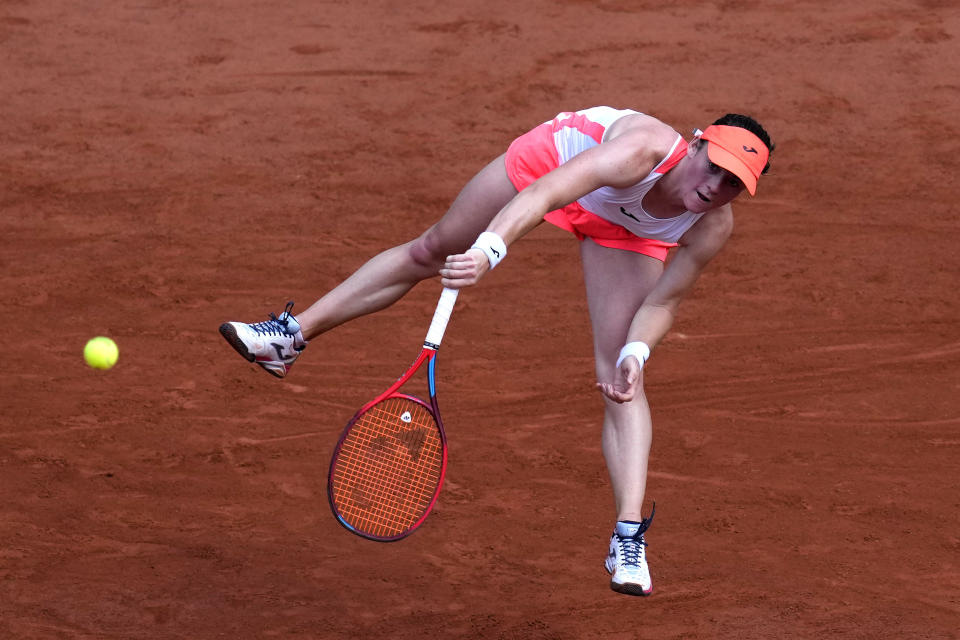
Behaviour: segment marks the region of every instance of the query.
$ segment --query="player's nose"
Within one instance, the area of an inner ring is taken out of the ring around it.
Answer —
[[[705,190],[708,196],[713,196],[719,191],[725,177],[723,173],[710,176],[705,183]]]

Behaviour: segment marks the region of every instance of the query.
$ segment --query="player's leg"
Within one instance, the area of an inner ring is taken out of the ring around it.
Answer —
[[[416,239],[385,251],[368,261],[352,275],[296,317],[307,341],[353,318],[383,309],[398,300],[418,282],[437,275],[447,255],[465,251],[494,217],[518,193],[507,176],[503,155],[483,169],[464,187],[443,217]]]
[[[649,522],[644,523],[642,512],[652,434],[652,427],[649,406],[642,390],[631,402],[619,404],[604,397],[605,409],[602,438],[602,446],[613,490],[617,512],[617,523],[606,565],[613,576],[611,587],[622,592],[638,595],[648,595],[652,589],[646,562],[644,532]],[[659,260],[639,253],[603,247],[587,239],[582,244],[581,252],[590,314],[594,337],[595,363],[598,380],[613,381],[617,358],[635,313],[662,273],[664,264]]]
[[[661,261],[639,253],[603,247],[587,239],[582,244],[581,250],[589,309],[593,331],[597,380],[610,381],[614,379],[616,361],[635,313],[662,273],[664,265]],[[603,434],[603,449],[612,483],[619,519],[640,519],[646,481],[646,470],[652,431],[649,407],[642,389],[632,402],[618,404],[604,397],[605,411]]]
[[[506,172],[504,156],[500,156],[481,170],[463,189],[440,220],[417,238],[382,252],[361,266],[356,272],[295,317],[291,315],[290,304],[279,318],[272,315],[270,320],[254,324],[231,322],[222,324],[219,331],[229,343],[250,362],[255,362],[276,377],[284,377],[309,340],[351,319],[380,310],[394,303],[420,281],[437,275],[447,255],[466,250],[493,218],[517,193]]]

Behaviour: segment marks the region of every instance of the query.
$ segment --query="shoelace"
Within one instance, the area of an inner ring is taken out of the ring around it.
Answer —
[[[655,501],[652,506],[650,516],[641,520],[638,529],[634,535],[630,537],[622,537],[617,535],[620,548],[624,558],[624,564],[630,566],[639,566],[641,557],[647,544],[643,535],[649,528],[655,515]]]
[[[251,328],[259,335],[289,336],[287,327],[291,311],[294,305],[293,300],[287,303],[284,311],[279,318],[273,313],[270,313],[270,320],[250,325]]]
[[[624,559],[624,564],[628,566],[639,566],[641,556],[647,544],[643,537],[642,532],[636,536],[627,538],[618,536],[620,548]]]

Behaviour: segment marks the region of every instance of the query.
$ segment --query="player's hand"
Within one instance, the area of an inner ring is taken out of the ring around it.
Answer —
[[[614,375],[615,379],[613,382],[597,382],[597,388],[609,399],[618,403],[624,403],[633,400],[640,388],[639,384],[641,367],[638,358],[634,356],[628,356],[623,361]]]
[[[482,250],[472,248],[461,254],[448,256],[440,272],[442,286],[450,288],[458,289],[476,284],[479,280],[490,268],[487,257]]]

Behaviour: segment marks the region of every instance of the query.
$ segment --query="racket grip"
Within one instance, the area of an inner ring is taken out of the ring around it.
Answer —
[[[457,289],[444,288],[440,298],[430,326],[425,339],[424,346],[435,349],[439,347],[441,342],[454,306],[459,293]]]

